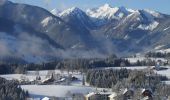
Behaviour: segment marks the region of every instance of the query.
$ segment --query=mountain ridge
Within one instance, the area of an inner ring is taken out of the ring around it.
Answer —
[[[107,4],[101,7],[95,9],[91,9],[91,12],[95,12],[106,16],[106,17],[97,18],[98,16],[95,18],[86,12],[78,8],[74,7],[63,12],[59,12],[56,17],[53,10],[53,13],[52,13],[40,7],[23,4],[19,4],[10,2],[1,2],[0,9],[0,16],[1,20],[0,29],[0,38],[2,48],[3,46],[4,55],[6,50],[10,52],[6,52],[10,54],[13,52],[17,52],[13,58],[24,60],[24,62],[42,62],[56,59],[65,58],[75,58],[79,57],[88,58],[101,58],[106,57],[112,54],[116,54],[120,56],[130,55],[135,53],[144,52],[151,50],[160,45],[165,45],[161,48],[170,48],[170,43],[168,40],[170,36],[170,28],[168,28],[170,24],[170,16],[157,12],[149,10],[134,10],[122,7],[113,8]],[[6,18],[5,22],[1,21]],[[106,14],[102,14],[104,10]],[[10,47],[9,44],[14,46]],[[32,47],[36,50],[35,52]],[[27,52],[22,52],[25,50]]]

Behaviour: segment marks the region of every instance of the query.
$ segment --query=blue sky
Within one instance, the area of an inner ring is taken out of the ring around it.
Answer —
[[[11,1],[23,3],[39,6],[50,10],[56,8],[61,10],[66,9],[72,7],[78,7],[82,9],[91,8],[97,7],[105,4],[106,3],[110,4],[111,6],[116,7],[124,6],[128,8],[137,9],[149,9],[158,11],[166,14],[170,14],[170,0],[49,0],[50,1],[47,7],[47,3],[44,2],[48,0],[9,0]]]

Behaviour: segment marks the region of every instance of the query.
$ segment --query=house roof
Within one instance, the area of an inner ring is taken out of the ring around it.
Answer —
[[[88,94],[84,97],[90,97],[96,94],[93,92],[92,92]]]
[[[45,97],[41,100],[50,100],[50,98],[46,97]]]
[[[113,98],[117,96],[117,93],[113,92],[115,93],[112,93],[110,96],[109,94],[109,98]]]
[[[123,92],[123,94],[127,93],[129,91],[134,91],[132,88],[128,89],[126,88]]]
[[[110,92],[92,92],[88,94],[84,97],[90,97],[94,95],[109,95],[113,93]]]
[[[142,89],[142,93],[146,91],[150,91],[152,93],[151,89]]]

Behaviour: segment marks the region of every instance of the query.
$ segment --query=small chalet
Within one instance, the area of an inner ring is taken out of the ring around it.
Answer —
[[[48,78],[47,78],[44,80],[42,80],[42,84],[47,84],[53,82],[54,82],[54,78],[53,74]]]
[[[109,95],[109,100],[115,100],[116,96],[117,98],[117,93],[111,93],[113,94]]]
[[[40,100],[52,100],[50,98],[46,97],[45,97]]]
[[[152,93],[151,89],[144,89],[143,88],[142,93],[143,100],[152,100]]]
[[[126,88],[123,93],[123,96],[124,100],[132,99],[134,95],[134,90],[132,89],[128,89]]]
[[[99,92],[97,93],[91,92],[93,93],[90,93],[85,96],[85,100],[109,100],[109,96],[111,93],[104,92],[100,92],[99,94]]]

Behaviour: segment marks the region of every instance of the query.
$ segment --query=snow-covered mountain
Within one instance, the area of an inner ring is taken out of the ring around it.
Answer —
[[[50,11],[53,15],[58,16],[60,15],[58,14],[62,12],[61,11],[57,9],[54,9]]]
[[[160,44],[164,44],[169,45],[169,42],[163,37],[163,33],[166,33],[166,38],[170,35],[167,33],[169,29],[169,16],[158,12],[146,9],[140,10],[136,10],[130,9],[123,7],[111,7],[110,5],[106,4],[102,6],[97,8],[91,9],[86,10],[88,11],[83,11],[80,9],[75,7],[63,11],[63,12],[59,14],[64,16],[60,16],[61,18],[67,22],[71,23],[74,27],[78,27],[82,30],[86,28],[80,27],[83,26],[88,27],[92,24],[93,28],[88,28],[91,34],[98,40],[103,42],[107,41],[107,44],[113,44],[111,45],[113,46],[109,45],[108,46],[109,49],[113,50],[112,46],[116,47],[117,48],[119,52],[125,52],[125,54],[132,52],[138,52],[147,50],[155,47]],[[86,23],[86,24],[82,24],[82,23]],[[103,37],[107,39],[103,39],[103,38]],[[74,18],[74,20],[71,19]]]
[[[91,17],[91,18],[93,21],[94,22],[98,24],[98,26],[102,25],[110,21],[111,20],[116,19],[114,20],[119,20],[125,17],[133,12],[134,12],[134,10],[125,8],[126,7],[112,7],[108,4],[106,4],[98,8],[91,9],[87,9],[87,10],[86,12],[89,17]]]
[[[92,53],[97,55],[101,55],[96,51],[99,49],[95,50],[98,44],[93,38],[90,33],[86,33],[85,31],[81,31],[76,27],[56,16],[55,16],[46,10],[42,8],[30,5],[13,3],[9,1],[4,1],[0,6],[0,32],[1,32],[0,36],[4,37],[0,40],[3,45],[0,45],[5,48],[0,48],[4,51],[0,55],[0,59],[6,60],[9,61],[8,59],[14,59],[12,58],[18,59],[23,62],[38,62],[38,58],[40,62],[44,62],[44,60],[48,60],[48,61],[54,58],[71,57],[79,57],[83,56],[86,57],[90,57]],[[16,52],[16,55],[12,55],[12,52]],[[5,51],[8,51],[9,49],[9,53],[5,53]],[[74,45],[79,44],[79,47]],[[12,40],[11,38],[7,37],[12,37]],[[11,46],[8,45],[13,45]]]
[[[116,19],[120,19],[128,15],[133,12],[134,12],[134,10],[128,9],[124,7],[112,7],[108,4],[106,4],[98,8],[92,9],[88,9],[86,12],[89,16],[93,18],[104,19],[114,19],[112,18]]]
[[[87,31],[91,29],[95,26],[94,24],[91,20],[89,16],[82,10],[76,7],[72,7],[72,8],[64,10],[63,12],[59,13],[59,17],[61,18],[68,23],[74,26],[75,27],[76,27],[82,31],[86,31],[87,34],[89,32]]]
[[[81,16],[84,12],[80,9],[76,7],[72,7],[72,8],[67,9],[61,12],[61,13],[58,15],[62,17],[63,16],[69,16],[71,13],[73,15],[78,14],[78,16]]]
[[[134,10],[123,7],[112,7],[107,4],[97,8],[84,11],[76,7],[73,7],[60,12],[56,8],[50,12],[42,8],[30,5],[13,3],[5,0],[4,2],[0,1],[0,51],[4,51],[0,53],[0,60],[5,59],[6,60],[13,59],[25,62],[42,62],[46,61],[50,59],[74,57],[105,57],[112,54],[122,55],[126,55],[135,53],[148,51],[153,49],[161,45],[165,45],[162,49],[170,48],[170,40],[169,42],[170,34],[170,16],[165,14],[160,13],[155,11],[147,10]],[[15,52],[15,56],[11,54]]]

